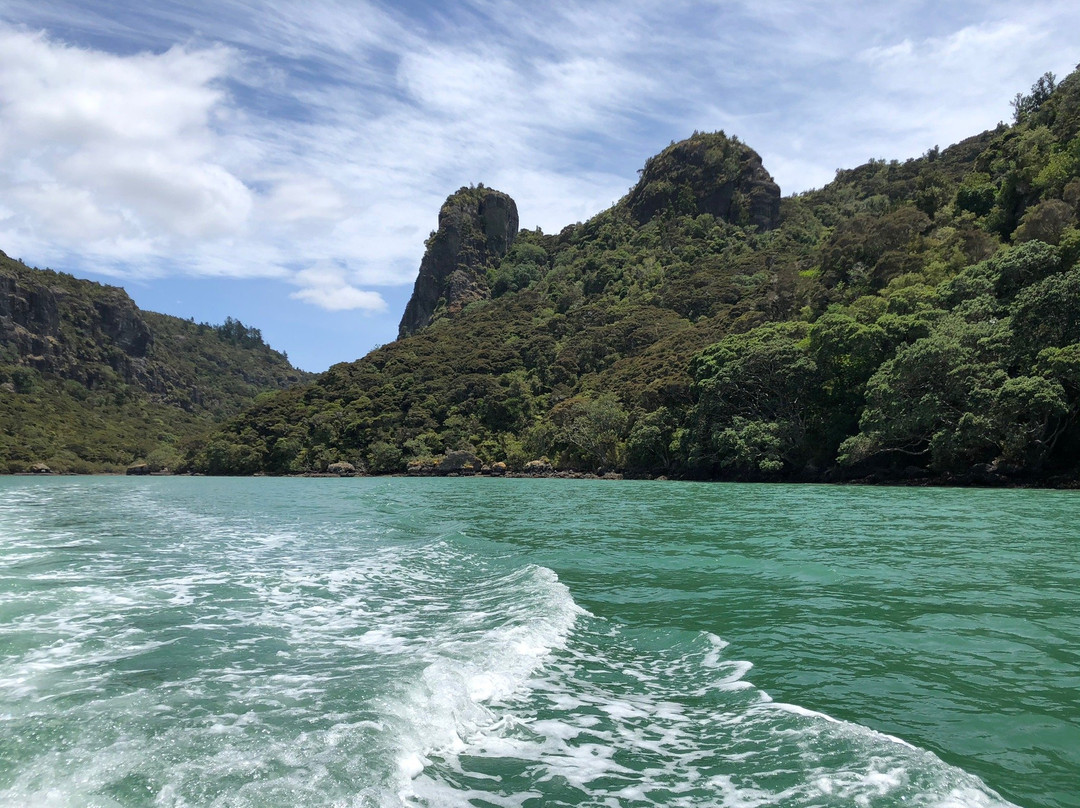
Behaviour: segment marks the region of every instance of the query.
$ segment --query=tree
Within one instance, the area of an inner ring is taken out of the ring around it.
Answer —
[[[396,446],[386,441],[376,441],[368,447],[368,461],[367,466],[373,474],[391,474],[403,471],[405,465],[402,451]]]
[[[1070,411],[1064,388],[1058,381],[1040,376],[1022,376],[1008,379],[993,393],[991,409],[995,438],[1001,453],[1000,459],[1011,466],[1030,471],[1039,471],[1061,433],[1062,420]]]
[[[498,297],[506,293],[520,290],[542,277],[547,270],[549,263],[548,253],[541,246],[525,241],[519,241],[514,244],[506,255],[494,266],[487,270],[492,297]]]
[[[666,472],[671,470],[675,462],[675,449],[673,445],[675,422],[673,415],[667,407],[661,407],[655,411],[639,416],[628,434],[626,450],[628,467],[647,471],[660,470]]]
[[[1041,107],[1043,103],[1049,99],[1057,85],[1055,73],[1047,71],[1032,86],[1029,94],[1018,93],[1011,102],[1014,113],[1014,122],[1022,123]]]
[[[1043,349],[1053,347],[1063,347],[1080,341],[1080,268],[1074,268],[1068,272],[1052,274],[1039,282],[1027,287],[1017,295],[1012,307],[1012,321],[1016,347],[1019,355],[1031,360]]]
[[[941,321],[929,336],[899,349],[894,358],[884,363],[867,383],[867,406],[860,420],[860,434],[841,443],[839,461],[849,466],[879,456],[908,458],[908,462],[923,463],[938,471],[948,471],[991,460],[997,452],[988,415],[994,392],[1007,378],[992,348],[994,331],[1004,326],[983,321],[971,324],[955,313]]]
[[[817,366],[821,389],[823,422],[827,446],[822,448],[830,460],[842,438],[856,430],[864,400],[866,383],[884,360],[889,337],[885,330],[877,324],[866,324],[843,312],[826,312],[810,327],[809,346],[810,354]]]
[[[818,368],[805,346],[810,326],[799,322],[769,323],[744,334],[730,335],[696,356],[691,365],[697,397],[693,418],[696,432],[691,462],[706,473],[712,467],[774,472],[783,467],[796,468],[806,456],[806,437],[816,418],[814,402],[819,390]]]
[[[1036,240],[1053,245],[1058,245],[1066,229],[1073,223],[1075,217],[1071,206],[1059,199],[1050,199],[1039,203],[1028,209],[1022,217],[1020,224],[1014,234],[1014,240],[1018,242],[1027,242]]]
[[[596,397],[574,397],[560,404],[552,410],[551,417],[558,429],[558,440],[569,449],[571,455],[593,467],[610,468],[621,466],[621,441],[626,429],[628,418],[617,397],[610,392]]]

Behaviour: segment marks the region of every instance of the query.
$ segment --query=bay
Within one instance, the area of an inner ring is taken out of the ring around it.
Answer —
[[[556,480],[418,479],[0,478],[0,806],[775,805],[1080,806],[1080,543],[1075,492],[736,485]]]

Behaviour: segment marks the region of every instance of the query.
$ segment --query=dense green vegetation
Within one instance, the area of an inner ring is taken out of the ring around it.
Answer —
[[[217,327],[139,310],[122,289],[81,280],[66,274],[31,268],[0,254],[0,472],[23,472],[40,463],[57,472],[115,471],[142,461],[152,470],[177,469],[223,418],[235,414],[258,394],[296,383],[307,377],[264,343],[258,331],[232,319]]]
[[[781,200],[778,227],[770,220],[768,180],[750,149],[723,134],[697,134],[652,159],[628,197],[605,212],[554,235],[523,231],[489,273],[489,296],[353,363],[337,365],[307,385],[262,397],[209,442],[193,461],[209,473],[302,473],[342,459],[385,474],[460,448],[516,468],[543,456],[560,468],[736,479],[945,478],[976,481],[1077,479],[1080,442],[1080,229],[1080,72],[1057,84],[1049,74],[1014,102],[1016,122],[907,162],[876,161],[842,172],[825,188]]]

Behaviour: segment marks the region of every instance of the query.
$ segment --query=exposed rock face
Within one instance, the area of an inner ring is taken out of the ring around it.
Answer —
[[[131,357],[145,357],[153,340],[151,331],[141,317],[133,301],[121,290],[121,295],[117,301],[99,301],[94,304],[99,315],[101,331],[118,347]]]
[[[59,332],[60,319],[55,295],[47,287],[23,288],[14,277],[0,277],[0,321],[10,320],[12,324],[20,326],[29,331],[45,336],[56,336]]]
[[[736,224],[757,226],[761,230],[773,230],[779,223],[780,189],[763,166],[759,155],[744,144],[721,133],[695,135],[671,146],[647,161],[640,180],[627,197],[626,203],[637,222],[644,224],[665,209],[677,214],[699,215],[705,213]]]
[[[43,356],[49,353],[50,346],[59,335],[60,319],[56,297],[48,288],[23,286],[15,277],[0,275],[0,337],[5,345],[12,347],[18,355]]]
[[[538,476],[551,474],[554,470],[552,464],[546,459],[540,459],[528,461],[524,467],[524,474]]]
[[[490,297],[486,270],[508,251],[518,230],[518,213],[513,199],[501,192],[481,186],[474,188],[462,188],[446,200],[439,213],[439,228],[428,241],[413,292],[399,327],[399,338],[412,334],[441,316],[453,316],[469,303]]]
[[[212,345],[222,344],[221,355],[214,349],[208,352],[193,345],[210,327],[140,310],[122,288],[100,284],[50,270],[32,269],[0,252],[0,366],[25,366],[51,377],[74,381],[92,390],[121,382],[138,387],[159,401],[164,400],[188,410],[217,406],[223,389],[216,380],[229,375],[239,385],[287,386],[270,379],[278,371],[267,347],[240,345],[222,335],[218,327]],[[233,371],[224,360],[224,356],[240,354],[248,361]],[[195,351],[198,358],[189,363],[186,351]],[[303,375],[291,368],[294,382]],[[289,367],[283,356],[279,367]],[[233,332],[244,327],[234,322]],[[238,337],[252,339],[247,333]]]
[[[98,354],[97,346],[108,344],[120,349],[109,354],[108,363],[125,381],[131,381],[138,372],[138,361],[146,357],[153,343],[152,332],[134,303],[123,289],[82,281],[85,296],[71,295],[65,288],[71,281],[63,282],[58,274],[47,270],[30,270],[0,254],[0,288],[0,342],[13,351],[11,359],[93,386],[96,381],[88,352]],[[72,342],[71,338],[76,332],[84,342]]]

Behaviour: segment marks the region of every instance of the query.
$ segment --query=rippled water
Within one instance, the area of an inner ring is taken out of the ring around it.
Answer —
[[[1080,806],[1080,499],[1072,492],[923,490],[525,480],[0,478],[0,806],[942,806]]]

